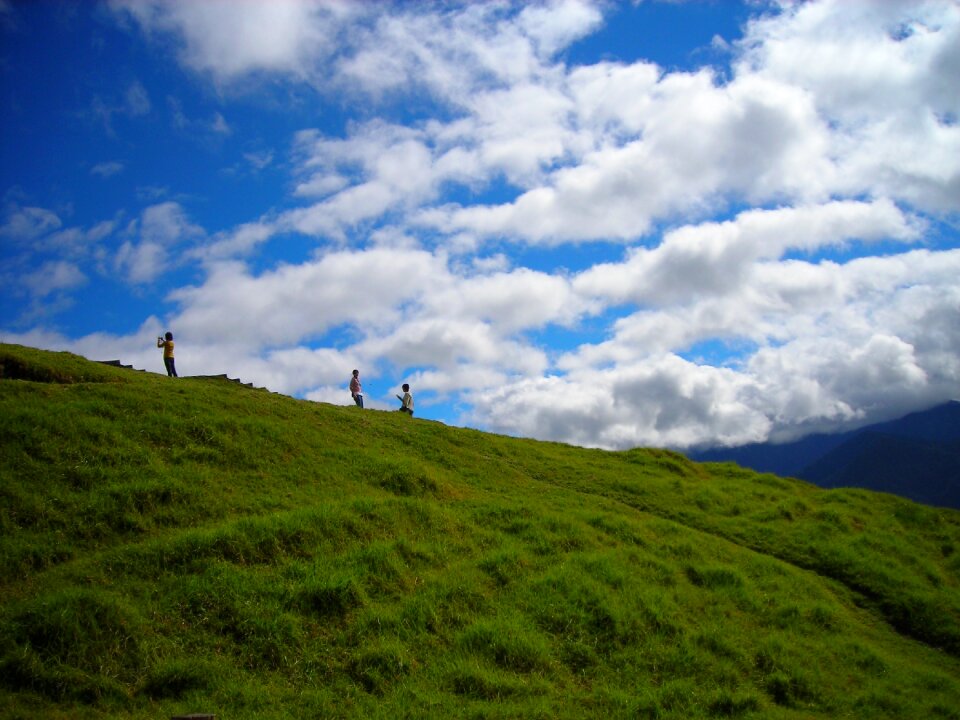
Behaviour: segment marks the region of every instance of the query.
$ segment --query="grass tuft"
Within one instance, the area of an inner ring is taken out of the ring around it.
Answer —
[[[174,658],[159,663],[150,668],[141,688],[141,692],[153,699],[179,699],[189,692],[207,690],[213,682],[217,668],[204,661],[191,658]]]

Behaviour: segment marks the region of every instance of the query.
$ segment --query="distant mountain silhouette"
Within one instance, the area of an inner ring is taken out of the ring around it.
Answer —
[[[953,401],[896,420],[877,424],[846,433],[812,435],[792,443],[776,444],[767,443],[728,448],[715,448],[688,454],[691,459],[704,462],[731,461],[753,470],[800,478],[827,488],[856,487],[892,493],[931,505],[960,508],[960,402]]]

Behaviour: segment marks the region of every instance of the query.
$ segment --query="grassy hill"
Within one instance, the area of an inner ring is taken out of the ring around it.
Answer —
[[[865,491],[833,491],[721,464],[698,465],[665,450],[606,452],[493,435],[389,413],[305,402],[215,379],[171,378],[94,364],[72,355],[1,345],[0,364],[0,716],[7,718],[164,718],[178,713],[209,712],[221,719],[252,718],[959,718],[960,707],[960,513]]]

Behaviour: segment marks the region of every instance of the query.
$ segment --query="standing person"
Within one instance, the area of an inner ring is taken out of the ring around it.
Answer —
[[[164,337],[157,337],[157,347],[163,348],[163,359],[166,370],[169,377],[178,377],[175,367],[174,354],[174,343],[172,333],[168,331]]]
[[[352,372],[352,378],[350,382],[350,391],[355,402],[358,407],[363,408],[363,401],[362,388],[359,376],[359,371],[355,368]]]
[[[409,389],[409,384],[405,384],[401,385],[404,392],[402,398],[399,394],[395,396],[402,401],[402,406],[398,409],[402,412],[406,412],[412,416],[414,413],[414,401]]]

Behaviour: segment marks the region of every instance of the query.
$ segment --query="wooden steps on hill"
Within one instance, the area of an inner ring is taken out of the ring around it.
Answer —
[[[251,383],[244,383],[238,378],[231,378],[226,374],[219,374],[217,375],[205,375],[183,376],[195,378],[204,379],[224,380],[242,385],[251,389],[266,390],[266,388],[260,387],[256,387]],[[120,360],[99,360],[98,363],[120,368],[133,370],[137,372],[146,372],[146,370],[134,368],[132,365],[123,364]]]

